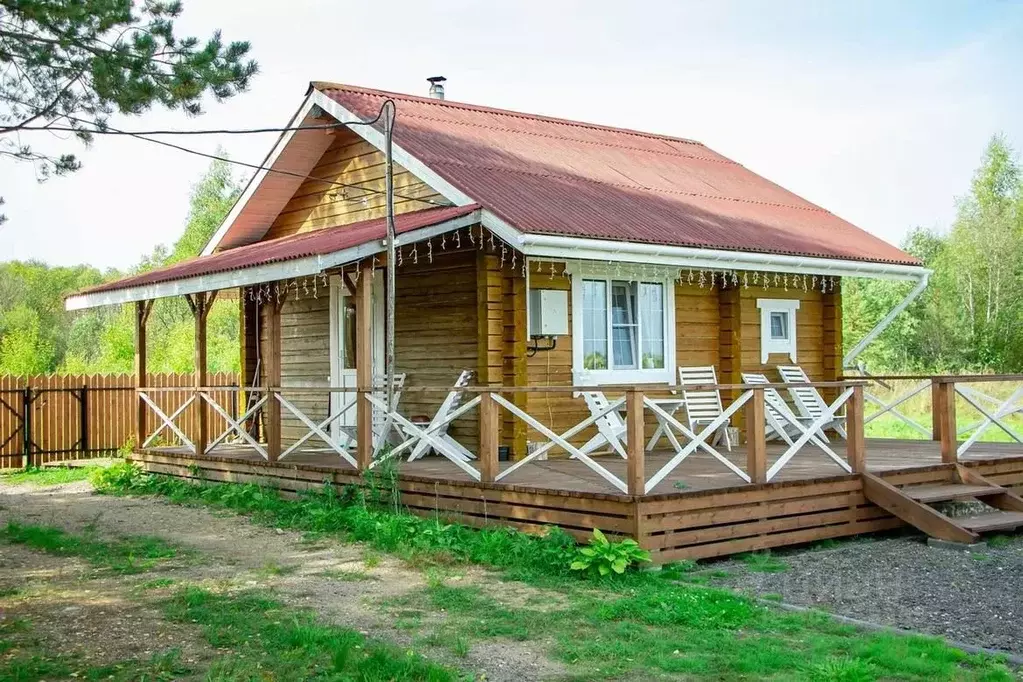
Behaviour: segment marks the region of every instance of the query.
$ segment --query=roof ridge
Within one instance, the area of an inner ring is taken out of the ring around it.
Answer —
[[[541,133],[528,130],[515,130],[506,128],[500,130],[512,133],[559,140],[563,140],[603,147],[658,154],[668,156],[694,159],[717,163],[741,166],[738,162],[718,154],[719,158],[715,158],[683,153],[677,150],[670,150],[648,149],[626,145],[601,142],[566,136]],[[409,118],[442,123],[446,125],[459,125],[491,130],[497,129],[496,127],[465,121],[451,120],[421,115],[412,113],[404,115]],[[698,143],[703,148],[712,152],[708,146]]]
[[[377,97],[395,97],[432,105],[483,112],[518,118],[544,121],[567,126],[602,130],[609,132],[622,133],[645,138],[671,141],[683,144],[699,146],[706,148],[705,144],[697,140],[643,131],[563,118],[449,100],[444,100],[398,92],[381,90],[326,81],[311,81],[310,86],[318,90],[345,90]]]
[[[739,203],[787,208],[812,212],[831,214],[828,210],[813,204],[805,206],[724,196],[722,195],[655,188],[643,185],[630,185],[593,179],[585,177],[552,173],[539,173],[523,170],[504,167],[480,165],[451,160],[431,161],[429,165],[456,165],[469,168],[516,173],[535,177],[570,180],[627,189],[640,189],[656,193],[714,199]]]

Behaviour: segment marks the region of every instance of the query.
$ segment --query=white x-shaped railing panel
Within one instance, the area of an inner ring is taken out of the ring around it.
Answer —
[[[704,450],[747,483],[751,482],[750,476],[706,442],[738,410],[752,397],[754,391],[750,390],[740,395],[731,405],[697,434],[692,431],[657,404],[646,397],[643,398],[644,405],[656,413],[669,434],[673,428],[690,440],[685,446],[676,448],[677,454],[672,458],[652,477],[645,483],[644,492],[648,493],[692,453],[699,448]],[[673,444],[678,440],[672,440]]]
[[[1007,425],[1004,420],[1014,414],[1023,412],[1023,405],[1017,405],[1017,401],[1023,396],[1023,385],[1016,389],[992,414],[980,404],[977,394],[966,387],[961,387],[957,385],[955,389],[958,394],[984,416],[984,420],[980,423],[970,437],[960,445],[957,451],[957,456],[962,456],[974,443],[978,441],[986,430],[993,425],[996,425],[1018,443],[1023,443],[1023,438]],[[990,396],[983,396],[990,400]]]
[[[422,442],[427,444],[456,465],[477,481],[481,479],[480,471],[468,463],[463,454],[449,444],[438,432],[455,419],[478,405],[482,400],[481,396],[477,396],[447,415],[445,419],[425,427],[420,427],[395,411],[387,414],[411,437],[396,446],[382,457],[373,461],[370,465],[371,469],[384,460],[394,457]],[[374,406],[387,412],[386,402],[365,393],[365,399]]]
[[[315,423],[279,393],[273,393],[276,399],[308,428],[309,432],[289,447],[280,455],[279,459],[283,459],[294,451],[308,440],[314,436],[319,438],[344,459],[354,467],[359,468],[356,459],[343,447],[336,442],[324,429],[337,419],[344,414],[344,410],[329,416],[319,424]]]
[[[187,400],[168,417],[164,411],[144,392],[139,391],[138,394],[151,408],[163,422],[144,442],[140,447],[146,448],[157,438],[164,428],[168,428],[175,433],[185,446],[195,455],[196,451],[195,445],[191,442],[180,428],[176,425],[175,421],[195,400],[195,394],[191,394]]]
[[[796,421],[789,419],[785,413],[781,415],[801,434],[768,470],[765,478],[769,482],[807,442],[811,442],[831,458],[846,472],[852,472],[851,467],[845,459],[837,455],[818,435],[823,427],[834,419],[839,408],[847,402],[854,392],[854,387],[848,387],[832,404],[822,408],[822,414],[807,427],[804,427]]]
[[[865,417],[864,421],[865,425],[885,414],[890,413],[913,428],[927,438],[931,438],[932,434],[930,429],[920,424],[897,409],[901,405],[932,385],[928,379],[917,384],[908,392],[899,396],[890,403],[886,403],[877,396],[867,391],[863,392],[865,400],[881,408]]]
[[[589,426],[624,403],[624,397],[609,404],[606,409],[590,416],[563,433],[558,434],[495,392],[491,398],[515,416],[549,439],[548,443],[497,475],[494,480],[500,480],[530,461],[535,459],[552,447],[557,446],[562,448],[573,458],[578,459],[622,492],[627,493],[628,488],[625,482],[570,443],[567,439]]]
[[[208,454],[233,432],[238,434],[241,438],[250,444],[264,459],[268,459],[268,454],[261,444],[250,435],[243,425],[252,415],[268,401],[269,395],[264,395],[240,417],[236,420],[225,410],[206,392],[199,392],[200,397],[218,414],[226,421],[229,426],[226,430],[208,444],[204,454]]]

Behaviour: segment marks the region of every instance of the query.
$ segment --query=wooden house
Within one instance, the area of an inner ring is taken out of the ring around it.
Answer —
[[[762,373],[776,383],[778,365],[799,365],[824,396],[862,411],[862,391],[843,379],[843,367],[925,286],[928,273],[915,258],[695,141],[449,101],[314,81],[287,127],[200,258],[83,291],[67,300],[69,309],[134,302],[139,325],[139,445],[152,467],[185,475],[167,451],[143,446],[154,425],[179,443],[178,455],[192,461],[249,462],[232,474],[244,480],[256,465],[319,473],[278,475],[279,480],[314,480],[328,470],[340,481],[357,468],[370,468],[379,449],[367,441],[386,406],[364,404],[389,369],[405,378],[395,410],[398,435],[431,420],[464,370],[474,373],[461,412],[440,430],[480,461],[467,464],[430,456],[403,470],[411,505],[428,507],[419,474],[476,487],[451,509],[479,520],[471,499],[492,489],[509,508],[495,517],[527,527],[551,519],[579,532],[595,525],[641,537],[639,501],[650,495],[682,496],[675,470],[646,486],[640,459],[616,462],[626,473],[596,477],[591,497],[626,495],[546,517],[512,500],[524,481],[503,480],[496,452],[518,462],[545,445],[551,459],[572,455],[562,466],[579,465],[574,447],[593,439],[599,419],[580,395],[589,389],[614,396],[632,387],[626,415],[631,433],[649,433],[665,420],[634,396],[638,387],[669,400],[679,394],[679,367],[714,366],[724,406],[736,404],[731,421],[758,442],[764,438],[764,393],[744,385],[743,373]],[[158,403],[145,381],[145,322],[153,299],[186,295],[196,313],[197,371],[194,408],[208,414],[198,434],[172,433],[176,404]],[[243,333],[241,342],[243,405],[259,407],[229,415],[205,395],[205,313],[216,291],[238,297]],[[842,355],[841,282],[851,276],[916,281],[911,294],[847,358]],[[902,521],[864,501],[848,506],[858,484],[835,485],[835,501],[848,517],[830,536],[895,526]],[[393,203],[397,238],[393,263],[387,260],[384,131],[378,115],[386,101],[394,102]],[[686,539],[656,547],[667,557],[706,555],[800,540],[806,532],[769,541],[704,540],[709,549],[690,551]],[[768,485],[765,449],[756,444],[747,477],[717,483]],[[386,366],[387,282],[394,275],[394,363]],[[525,487],[581,494],[549,471]],[[847,476],[863,464],[852,460],[850,467],[812,471],[813,476]],[[863,454],[862,434],[849,439],[853,459]],[[605,521],[578,518],[600,507]],[[261,413],[261,431],[242,422]],[[221,438],[206,422],[228,428]]]

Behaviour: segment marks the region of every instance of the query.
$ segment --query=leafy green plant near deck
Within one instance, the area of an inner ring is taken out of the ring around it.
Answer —
[[[570,565],[570,570],[579,571],[594,577],[605,577],[615,574],[621,575],[629,568],[643,562],[650,562],[650,553],[641,548],[635,540],[629,538],[619,542],[612,542],[598,529],[594,529],[589,545],[577,549],[575,558]]]

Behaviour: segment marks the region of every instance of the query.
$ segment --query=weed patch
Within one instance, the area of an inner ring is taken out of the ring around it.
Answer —
[[[155,537],[131,537],[108,541],[103,541],[89,535],[74,535],[54,527],[21,524],[11,521],[0,533],[0,537],[9,543],[19,544],[55,555],[82,557],[94,566],[120,574],[132,574],[148,571],[159,562],[178,556],[180,550]]]
[[[27,484],[37,486],[47,486],[65,484],[88,479],[99,467],[92,466],[78,467],[70,467],[57,466],[53,467],[31,467],[27,469],[9,473],[0,474],[0,483],[15,485]]]

